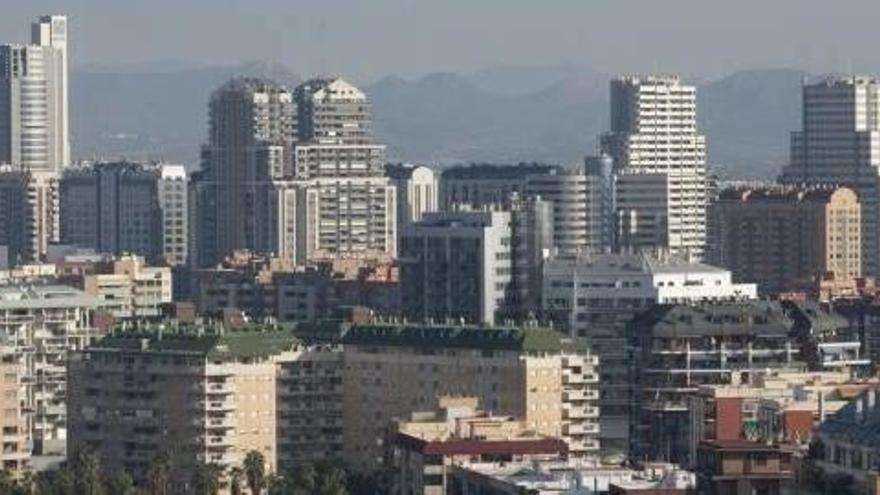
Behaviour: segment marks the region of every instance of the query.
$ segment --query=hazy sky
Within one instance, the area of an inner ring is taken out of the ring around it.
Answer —
[[[303,76],[320,72],[342,73],[361,80],[396,74],[410,77],[437,71],[470,71],[500,64],[553,65],[567,63],[592,67],[605,72],[673,71],[696,77],[713,77],[744,68],[793,67],[823,72],[880,72],[880,28],[880,0],[333,0],[0,0],[0,41],[25,41],[31,18],[40,13],[66,13],[72,18],[73,65],[139,64],[160,61],[229,65],[252,60],[280,61]]]

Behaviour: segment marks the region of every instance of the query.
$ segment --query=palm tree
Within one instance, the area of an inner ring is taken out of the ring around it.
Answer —
[[[242,495],[241,489],[241,485],[244,475],[244,471],[239,467],[234,467],[230,469],[229,477],[230,475],[230,491],[231,495]]]
[[[149,493],[152,495],[171,495],[171,490],[170,486],[171,482],[171,462],[170,458],[165,452],[153,459],[149,468],[148,475],[148,481]]]
[[[196,495],[217,495],[220,488],[220,478],[222,473],[222,469],[219,465],[211,463],[211,464],[200,463],[196,468],[194,472],[194,478],[193,482],[194,490]]]
[[[251,491],[251,495],[260,495],[261,490],[265,483],[265,458],[262,453],[256,450],[252,450],[247,453],[243,463],[243,466],[247,481],[248,486]]]

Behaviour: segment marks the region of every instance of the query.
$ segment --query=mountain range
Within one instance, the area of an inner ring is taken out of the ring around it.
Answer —
[[[390,161],[410,161],[443,165],[462,162],[504,162],[537,161],[573,164],[595,151],[597,137],[608,128],[608,85],[611,75],[576,66],[533,67],[529,66],[500,66],[468,74],[436,73],[412,81],[392,76],[361,86],[371,98],[376,138],[387,145]],[[75,157],[86,159],[166,159],[197,167],[198,150],[207,135],[207,103],[211,92],[233,75],[266,76],[293,87],[300,79],[293,71],[278,65],[253,63],[229,67],[181,67],[179,63],[167,66],[82,68],[73,72],[71,80],[72,136]],[[724,78],[698,84],[699,127],[707,137],[711,167],[723,178],[760,178],[773,176],[787,159],[788,134],[800,126],[800,87],[806,74],[799,70],[771,69],[736,72]]]

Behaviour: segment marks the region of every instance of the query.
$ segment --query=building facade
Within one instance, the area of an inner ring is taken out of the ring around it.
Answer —
[[[788,291],[814,292],[820,281],[829,278],[839,284],[855,285],[855,280],[862,275],[861,205],[855,191],[844,187],[805,188],[789,187],[730,189],[722,192],[710,210],[713,236],[711,261],[732,271],[737,281],[756,282],[763,294],[773,295]]]
[[[448,318],[461,318],[470,322],[493,324],[499,312],[504,308],[512,283],[512,269],[510,212],[462,212],[458,213],[430,213],[404,230],[399,257],[401,282],[402,308],[408,317],[421,321],[433,320],[442,321]]]
[[[880,153],[878,146],[880,139],[880,81],[863,77],[834,77],[802,86],[802,128],[791,134],[790,164],[782,170],[780,181],[791,185],[839,185],[849,187],[857,193],[862,209],[862,272],[867,276],[877,276],[880,272],[880,240],[877,235],[880,222],[880,204],[878,200]]]
[[[425,213],[438,211],[438,181],[434,171],[427,166],[401,163],[402,164],[387,164],[385,170],[385,175],[391,179],[396,191],[397,224],[398,234],[409,224],[420,220]]]
[[[15,171],[11,170],[0,170],[0,245],[5,245],[7,258],[1,261],[9,267],[45,260],[51,245],[60,241],[59,178],[57,173],[40,171],[32,172]]]
[[[666,180],[650,181],[651,195],[665,198],[666,209],[665,225],[656,224],[655,246],[667,248],[675,255],[701,257],[706,243],[706,209],[708,205],[708,186],[705,138],[697,131],[696,87],[682,83],[677,76],[648,76],[644,77],[623,77],[611,81],[611,131],[601,138],[601,150],[612,158],[616,170],[624,173],[662,175]],[[632,217],[655,216],[656,205],[640,204],[629,198],[629,188],[619,188],[617,192],[618,208],[621,214]]]
[[[0,163],[9,164],[21,170],[58,172],[70,163],[68,91],[68,24],[66,16],[43,16],[33,23],[31,45],[0,44]]]

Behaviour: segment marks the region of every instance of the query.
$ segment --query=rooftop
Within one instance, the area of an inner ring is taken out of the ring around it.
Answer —
[[[521,163],[514,165],[479,163],[478,164],[462,165],[452,167],[444,170],[441,175],[443,180],[493,179],[498,180],[524,179],[526,177],[532,175],[548,175],[563,172],[563,167],[556,165],[533,163]]]
[[[758,335],[783,339],[788,338],[792,324],[777,301],[741,301],[739,302],[709,303],[698,305],[684,305],[664,304],[656,305],[635,317],[631,323],[633,328],[641,328],[650,327],[654,336],[670,337],[675,336],[713,336]]]
[[[190,329],[180,328],[170,331],[164,331],[159,329],[116,332],[103,338],[91,346],[88,350],[123,350],[139,352],[180,352],[202,354],[211,360],[243,360],[269,357],[291,349],[300,342],[292,330],[255,326],[245,329],[212,333]]]

